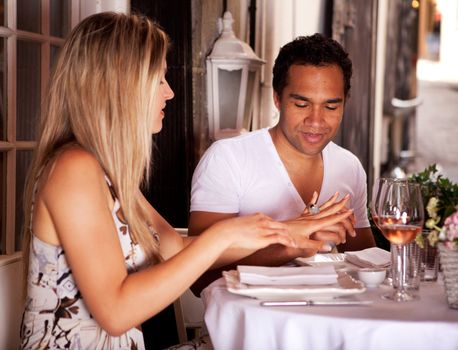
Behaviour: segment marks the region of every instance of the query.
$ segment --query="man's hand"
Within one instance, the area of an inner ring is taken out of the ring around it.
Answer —
[[[353,211],[347,208],[346,205],[349,199],[348,195],[344,197],[341,201],[337,202],[338,192],[315,211],[316,213],[312,214],[309,209],[311,205],[314,205],[317,199],[317,194],[315,191],[310,204],[308,205],[301,216],[293,220],[287,222],[293,230],[293,234],[301,247],[301,240],[296,236],[303,236],[302,238],[311,239],[322,242],[322,247],[318,251],[330,251],[334,245],[345,243],[348,234],[353,238],[356,234],[353,226],[355,221]]]

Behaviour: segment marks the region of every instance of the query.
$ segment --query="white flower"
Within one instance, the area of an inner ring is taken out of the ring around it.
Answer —
[[[438,235],[440,241],[445,241],[447,237],[446,231],[445,228],[442,228],[439,233],[439,237]]]
[[[429,216],[434,219],[437,217],[438,206],[439,200],[435,197],[431,197],[428,202],[426,209],[428,213]]]
[[[433,229],[438,222],[438,220],[431,218],[429,219],[425,222],[425,227],[429,229]]]

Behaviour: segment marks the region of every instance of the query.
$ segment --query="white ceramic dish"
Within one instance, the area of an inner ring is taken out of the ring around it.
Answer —
[[[338,283],[333,285],[316,285],[274,286],[266,285],[262,286],[256,285],[256,286],[240,283],[238,272],[234,270],[222,272],[229,292],[236,294],[263,300],[303,300],[311,298],[316,299],[327,299],[363,293],[366,289],[360,281],[355,280],[347,274],[343,272],[339,272]]]
[[[358,279],[364,283],[366,287],[371,288],[376,288],[385,280],[386,274],[386,269],[382,268],[364,268],[359,270],[358,271]]]

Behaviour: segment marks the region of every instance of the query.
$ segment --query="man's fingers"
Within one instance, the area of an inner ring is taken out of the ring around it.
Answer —
[[[354,213],[347,218],[347,219],[342,221],[342,223],[344,226],[346,231],[350,236],[354,237],[356,236],[356,232],[354,228]]]
[[[323,210],[329,207],[335,203],[336,202],[339,195],[339,192],[336,192],[333,196],[322,205],[320,206],[320,210]]]
[[[320,213],[319,213],[313,216],[316,218],[321,218],[329,216],[340,212],[344,208],[348,201],[350,197],[349,195],[346,195],[341,201],[331,204],[327,207],[326,208],[320,207]]]
[[[317,231],[309,237],[313,240],[325,242],[332,242],[336,244],[338,244],[342,243],[341,237],[339,233],[334,232],[330,231]]]
[[[316,203],[318,199],[318,195],[317,191],[314,191],[312,197],[311,202],[310,200],[310,204],[316,204]]]
[[[286,233],[273,233],[268,235],[266,237],[269,242],[270,243],[266,245],[275,244],[282,244],[282,245],[295,248],[299,246],[297,242],[293,237]]]
[[[324,242],[322,241],[312,239],[304,238],[306,237],[301,237],[297,239],[296,238],[297,247],[303,249],[310,249],[316,251],[318,251],[322,249]]]

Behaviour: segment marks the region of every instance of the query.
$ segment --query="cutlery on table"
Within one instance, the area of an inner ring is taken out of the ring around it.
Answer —
[[[260,304],[262,306],[329,306],[350,305],[369,305],[373,303],[372,301],[368,300],[364,301],[354,300],[301,300],[297,301],[261,301]]]

